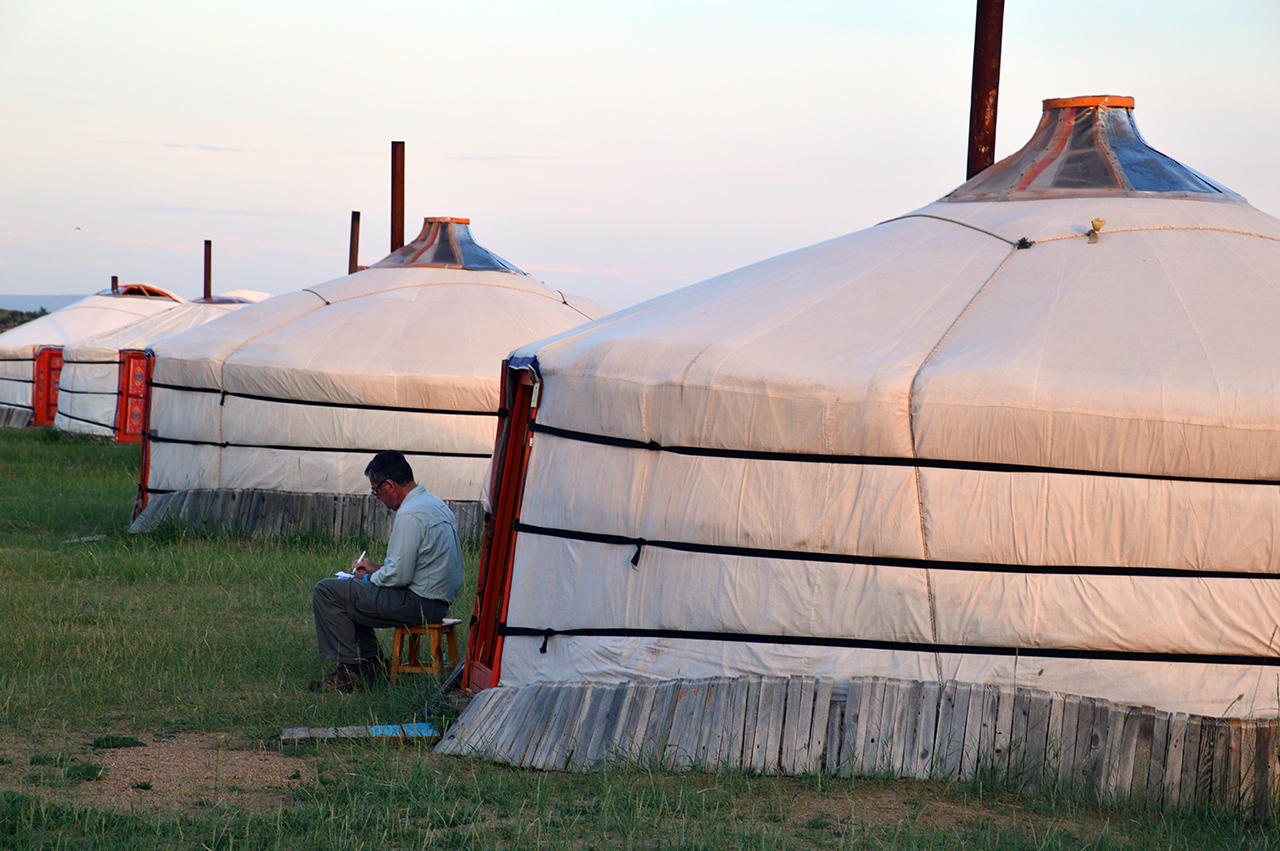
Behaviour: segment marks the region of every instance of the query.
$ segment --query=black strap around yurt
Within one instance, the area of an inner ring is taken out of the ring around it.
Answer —
[[[150,433],[147,440],[155,443],[212,447],[221,449],[230,448],[260,449],[299,452],[338,453],[348,453],[374,455],[384,450],[380,449],[357,447],[335,447],[265,444],[207,441],[172,438]],[[487,459],[492,455],[488,452],[456,452],[421,450],[404,450],[403,455],[408,456]]]
[[[1067,475],[1071,476],[1217,484],[1276,486],[1280,483],[1274,480],[1222,478],[1165,475],[1114,471],[1101,471],[1014,464],[939,459],[747,450],[712,447],[670,445],[589,433],[535,423],[530,424],[531,431],[563,439],[608,446],[699,457],[819,464],[954,470],[980,472]]]
[[[638,567],[643,548],[650,547],[685,552],[747,558],[894,567],[910,569],[1031,575],[1063,575],[1174,578],[1280,580],[1280,574],[1242,571],[1215,571],[1181,568],[1109,565],[1097,566],[995,563],[967,562],[829,552],[787,550],[651,539],[621,535],[545,527],[517,521],[514,528],[518,532],[557,538],[636,548],[630,563]]]
[[[497,411],[493,410],[482,411],[408,407],[389,405],[377,405],[314,400],[307,400],[224,391],[216,388],[199,387],[170,384],[161,382],[150,382],[149,387],[176,391],[215,394],[219,395],[224,399],[229,397],[257,401],[302,406],[365,411],[384,411],[402,413],[463,416],[498,417]]]
[[[620,628],[588,628],[556,629],[512,626],[504,622],[498,625],[498,635],[543,638],[539,652],[547,652],[549,639],[556,636],[670,639],[819,647],[913,652],[927,654],[939,654],[1062,659],[1098,661],[1160,662],[1213,665],[1280,667],[1280,657],[1185,653],[1170,653],[1064,648],[987,646],[895,641],[807,635],[785,635],[687,630]]]

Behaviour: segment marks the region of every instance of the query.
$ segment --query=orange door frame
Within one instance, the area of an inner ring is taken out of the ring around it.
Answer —
[[[499,421],[490,491],[494,498],[491,518],[487,520],[476,600],[468,643],[467,662],[462,683],[464,691],[474,692],[497,685],[500,679],[503,638],[498,632],[498,626],[506,620],[519,514],[531,443],[530,423],[535,419],[539,385],[532,371],[527,369],[513,369],[504,363],[504,376],[500,404],[504,414]]]

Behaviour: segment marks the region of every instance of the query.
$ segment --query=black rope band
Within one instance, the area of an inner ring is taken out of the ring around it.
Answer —
[[[384,450],[379,449],[352,447],[322,447],[287,445],[253,444],[191,440],[164,437],[153,433],[147,436],[149,440],[156,443],[214,447],[223,449],[231,448],[261,449],[298,452],[351,453],[372,455]],[[474,453],[423,451],[402,451],[405,456],[436,457],[446,457],[488,459],[491,453]]]
[[[630,564],[637,565],[642,547],[654,547],[676,551],[750,558],[895,567],[899,568],[1026,575],[1060,575],[1222,579],[1280,580],[1280,574],[1242,571],[1213,571],[1171,568],[1115,566],[1030,565],[947,561],[897,557],[771,549],[648,539],[619,535],[543,527],[517,521],[514,528],[518,532],[558,538],[637,548]]]
[[[529,424],[531,431],[565,439],[608,446],[666,452],[684,456],[804,463],[955,470],[977,472],[1049,474],[1090,477],[1219,484],[1277,486],[1280,481],[1271,480],[1215,478],[1085,470],[1025,465],[919,458],[841,455],[729,449],[710,447],[666,446],[655,442],[598,435],[534,423]]]
[[[541,652],[545,653],[549,638],[553,636],[588,637],[658,638],[709,641],[915,652],[925,654],[946,654],[1104,661],[1165,662],[1189,664],[1280,667],[1280,656],[1250,656],[1188,653],[1171,653],[1063,648],[1039,648],[921,643],[836,637],[796,635],[792,636],[704,631],[622,628],[584,628],[557,630],[546,628],[520,627],[502,623],[498,625],[498,635],[517,637],[542,637]]]
[[[384,411],[423,414],[432,414],[462,416],[497,417],[497,411],[472,411],[426,408],[413,408],[385,405],[373,405],[324,401],[293,399],[223,391],[215,388],[184,386],[158,382],[149,382],[149,387],[176,391],[219,394],[225,398],[230,397],[274,403],[350,410]]]

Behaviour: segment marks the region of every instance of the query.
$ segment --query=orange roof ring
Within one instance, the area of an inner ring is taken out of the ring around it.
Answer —
[[[1076,107],[1105,107],[1133,109],[1135,104],[1134,98],[1125,96],[1097,95],[1080,97],[1044,99],[1043,104],[1044,111],[1061,108]]]

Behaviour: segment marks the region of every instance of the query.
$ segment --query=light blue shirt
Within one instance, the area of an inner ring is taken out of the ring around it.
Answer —
[[[406,587],[420,597],[452,602],[461,586],[463,577],[463,560],[454,514],[444,502],[419,484],[407,495],[397,511],[393,523],[384,564],[368,578],[370,582],[383,587]]]

